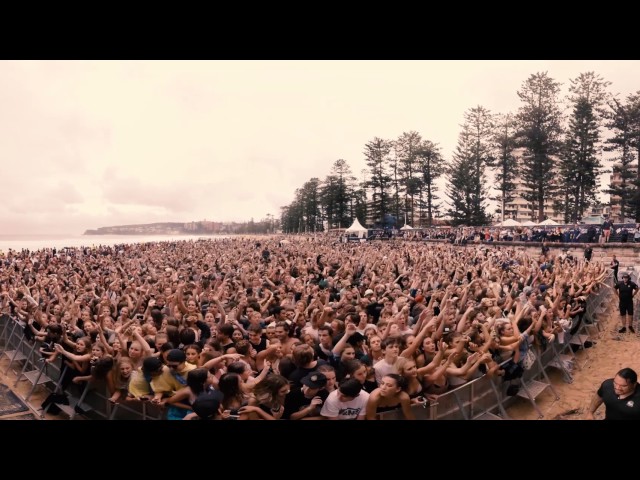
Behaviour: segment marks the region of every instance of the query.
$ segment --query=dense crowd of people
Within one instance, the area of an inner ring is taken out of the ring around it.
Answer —
[[[401,238],[407,240],[418,240],[437,239],[446,240],[451,243],[460,244],[503,241],[540,242],[545,241],[555,243],[608,243],[612,238],[621,243],[635,243],[640,242],[640,225],[622,224],[615,225],[606,220],[603,225],[589,224],[591,225],[582,224],[551,226],[544,227],[538,226],[529,227],[525,226],[505,227],[498,226],[490,227],[437,227],[390,231],[386,233],[382,231],[378,231],[371,235],[374,238],[384,239],[389,238]]]
[[[521,375],[527,352],[579,328],[588,296],[600,289],[609,269],[599,262],[550,252],[548,248],[533,256],[513,248],[482,244],[465,246],[397,241],[355,244],[324,236],[163,242],[61,250],[15,251],[0,255],[1,312],[24,320],[26,337],[40,342],[40,353],[46,363],[61,360],[66,367],[61,382],[63,389],[85,382],[106,380],[111,402],[148,402],[164,410],[166,419],[377,419],[382,412],[399,408],[407,419],[413,418],[412,405],[426,402],[485,373],[509,381]]]

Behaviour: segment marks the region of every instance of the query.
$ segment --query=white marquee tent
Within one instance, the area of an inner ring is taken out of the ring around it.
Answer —
[[[499,224],[499,226],[506,227],[510,227],[521,226],[521,224],[517,221],[513,219],[510,218]]]
[[[551,219],[547,219],[537,225],[544,226],[552,226],[559,225],[559,224]]]
[[[413,230],[413,226],[412,228],[409,224],[405,224],[400,230]]]
[[[356,218],[350,227],[345,230],[345,233],[352,234],[357,234],[357,236],[361,238],[365,238],[367,233],[367,229],[361,225],[358,219]]]

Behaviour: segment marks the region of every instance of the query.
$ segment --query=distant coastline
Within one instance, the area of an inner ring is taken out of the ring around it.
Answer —
[[[186,223],[180,222],[165,222],[146,224],[127,225],[117,226],[101,227],[97,229],[88,229],[82,234],[87,236],[104,235],[196,235],[200,234],[207,235],[211,235],[233,233],[234,228],[223,228],[227,225],[217,222],[211,222],[204,221],[200,222],[190,222]],[[229,227],[231,227],[236,224],[230,224]]]

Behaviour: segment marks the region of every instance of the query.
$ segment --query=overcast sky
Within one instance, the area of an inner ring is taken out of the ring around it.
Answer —
[[[4,234],[43,233],[78,234],[89,228],[122,224],[196,220],[233,221],[259,220],[269,214],[279,216],[280,207],[292,201],[295,189],[314,176],[324,179],[335,159],[345,159],[359,178],[365,165],[362,154],[365,143],[376,137],[392,139],[411,129],[441,146],[446,159],[451,157],[466,109],[481,105],[495,112],[515,112],[520,105],[516,92],[531,73],[546,71],[565,88],[581,72],[594,71],[613,83],[609,90],[624,95],[640,90],[640,61],[125,61],[5,62],[0,62],[0,152],[3,182],[0,215]]]

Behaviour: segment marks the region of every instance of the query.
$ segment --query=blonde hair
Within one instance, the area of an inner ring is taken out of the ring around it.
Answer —
[[[400,375],[405,376],[406,376],[406,372],[405,370],[411,362],[415,367],[416,363],[413,359],[403,357],[399,357],[396,361],[395,363],[395,367]]]

